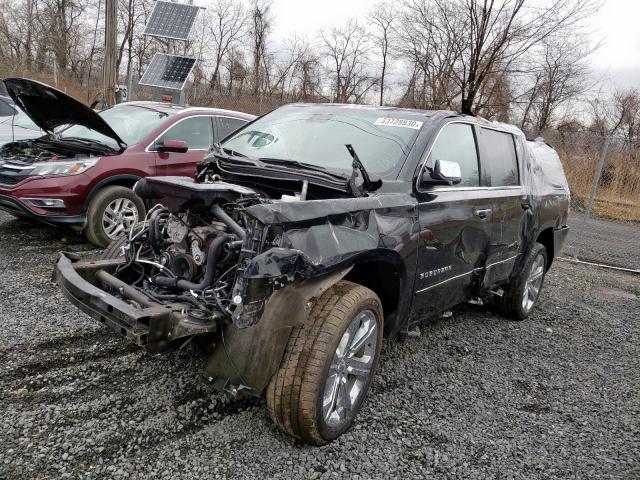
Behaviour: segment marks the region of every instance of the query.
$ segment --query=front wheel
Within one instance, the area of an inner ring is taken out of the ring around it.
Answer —
[[[87,213],[87,224],[84,234],[91,244],[103,248],[129,231],[145,214],[145,207],[143,202],[131,189],[120,186],[108,186],[98,192],[90,202]]]
[[[383,314],[380,301],[375,293],[367,288],[347,281],[340,281],[321,295],[315,303],[305,324],[294,328],[290,336],[279,370],[272,378],[267,390],[267,404],[271,418],[281,430],[307,443],[321,445],[331,442],[349,428],[361,407],[370,385],[380,354],[383,332]]]
[[[528,255],[520,274],[504,287],[504,292],[502,297],[494,298],[493,301],[499,311],[509,317],[519,320],[526,318],[532,311],[538,300],[545,276],[547,264],[547,258],[546,247],[536,242]]]

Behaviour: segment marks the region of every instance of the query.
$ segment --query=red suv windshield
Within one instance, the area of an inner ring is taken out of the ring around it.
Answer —
[[[168,118],[171,113],[162,111],[163,112],[144,107],[131,105],[122,105],[99,112],[99,114],[128,146],[137,144],[140,140],[150,133]],[[114,140],[95,131],[82,126],[76,125],[67,128],[59,132],[60,137],[71,137],[95,140],[118,149],[118,146]]]

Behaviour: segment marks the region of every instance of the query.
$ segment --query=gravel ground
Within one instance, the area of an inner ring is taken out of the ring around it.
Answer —
[[[569,224],[572,230],[564,254],[572,257],[576,247],[580,247],[580,259],[593,262],[633,269],[640,270],[640,250],[638,246],[640,242],[640,223],[613,221],[593,216],[585,223],[583,213],[577,212],[570,215]]]
[[[422,326],[422,335],[399,342],[385,342],[382,362],[367,401],[354,427],[334,443],[322,448],[305,446],[280,433],[271,423],[262,400],[231,402],[207,389],[198,376],[204,359],[186,351],[165,356],[151,356],[94,323],[64,300],[50,281],[52,265],[59,250],[88,251],[89,247],[75,234],[14,220],[0,212],[0,295],[2,299],[0,352],[0,478],[390,478],[639,478],[640,426],[640,277],[557,261],[548,277],[539,306],[525,322],[508,321],[471,303],[455,309],[451,318],[433,320]]]

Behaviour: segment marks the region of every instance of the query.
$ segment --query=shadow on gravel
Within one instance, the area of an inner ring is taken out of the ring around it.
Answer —
[[[55,355],[47,354],[46,358],[22,364],[8,373],[0,376],[0,378],[7,380],[13,380],[22,378],[29,375],[43,375],[52,370],[67,368],[76,365],[81,365],[87,362],[109,359],[123,356],[141,349],[134,345],[126,343],[114,343],[94,351],[90,350],[79,350],[72,353],[62,351]]]
[[[78,232],[66,227],[57,227],[22,218],[12,218],[8,213],[0,212],[0,220],[5,220],[0,223],[0,233],[10,233],[14,236],[22,237],[26,240],[40,241],[47,240],[42,246],[46,248],[53,244],[61,243],[72,245],[88,245],[86,239]]]

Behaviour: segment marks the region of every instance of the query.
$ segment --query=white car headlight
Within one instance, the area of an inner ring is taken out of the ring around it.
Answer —
[[[57,161],[39,162],[33,164],[33,170],[29,172],[29,175],[42,176],[46,176],[55,175],[59,176],[74,175],[82,173],[97,163],[98,158],[81,160],[71,161]]]

